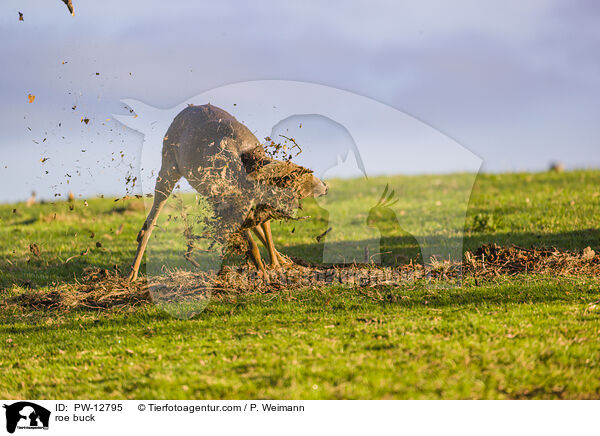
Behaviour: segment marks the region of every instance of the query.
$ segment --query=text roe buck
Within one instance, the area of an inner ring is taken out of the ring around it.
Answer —
[[[219,220],[218,234],[226,240],[236,233],[242,232],[247,242],[249,256],[258,270],[265,271],[258,247],[252,236],[253,231],[268,251],[271,264],[275,268],[288,260],[274,248],[269,219],[290,217],[291,212],[302,198],[325,195],[327,186],[308,169],[287,161],[275,160],[269,157],[262,145],[249,129],[224,110],[209,104],[200,106],[189,105],[176,116],[165,135],[163,142],[161,167],[156,182],[153,205],[137,237],[138,246],[129,277],[129,281],[137,278],[144,251],[160,213],[178,181],[184,177],[196,191],[207,198]]]

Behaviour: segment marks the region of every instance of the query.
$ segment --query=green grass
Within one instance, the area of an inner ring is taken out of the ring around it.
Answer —
[[[203,313],[191,320],[178,320],[152,306],[126,310],[81,310],[69,312],[21,308],[6,302],[31,286],[50,291],[56,283],[74,281],[87,265],[126,270],[135,250],[135,237],[146,213],[139,200],[92,199],[87,207],[78,200],[71,211],[68,204],[0,205],[0,397],[11,398],[549,398],[600,398],[600,312],[588,304],[600,298],[599,277],[523,276],[476,283],[467,278],[461,288],[432,289],[419,282],[369,289],[321,287],[267,294],[239,295],[231,299],[211,301]],[[274,225],[276,244],[285,253],[319,262],[327,245],[353,251],[339,234],[317,244],[314,237],[329,228],[329,217],[349,217],[338,223],[359,247],[381,235],[382,261],[391,263],[419,254],[419,242],[431,237],[449,241],[462,241],[457,224],[469,175],[393,177],[398,202],[394,207],[397,220],[384,210],[370,212],[390,179],[331,181],[331,196],[305,202],[303,213],[311,219]],[[467,210],[464,249],[473,249],[483,243],[552,246],[568,249],[600,248],[600,171],[580,171],[563,173],[481,175],[477,179]],[[152,250],[167,262],[181,263],[181,241],[164,242],[181,228],[165,215]],[[28,246],[36,242],[42,252],[36,257]]]

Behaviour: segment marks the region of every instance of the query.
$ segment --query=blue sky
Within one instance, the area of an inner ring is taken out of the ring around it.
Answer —
[[[404,113],[461,144],[483,160],[483,171],[543,170],[555,159],[572,168],[600,166],[600,112],[597,107],[600,95],[600,4],[593,1],[531,1],[282,2],[108,1],[74,0],[75,17],[71,17],[61,0],[4,0],[0,6],[0,55],[4,62],[0,74],[0,147],[2,151],[0,202],[25,199],[33,189],[46,198],[72,190],[82,197],[99,193],[116,194],[125,193],[124,177],[139,170],[142,134],[125,128],[113,119],[112,114],[129,114],[120,99],[132,98],[166,110],[212,89],[239,82],[271,79],[307,82],[341,89],[382,103]],[[389,167],[371,168],[370,173],[390,172]],[[33,104],[26,102],[29,92],[37,97]],[[412,172],[431,172],[426,164]],[[18,12],[24,12],[24,22],[18,22]]]

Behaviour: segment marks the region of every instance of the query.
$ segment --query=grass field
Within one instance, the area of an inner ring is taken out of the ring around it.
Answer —
[[[87,199],[70,203],[0,205],[0,397],[37,399],[64,398],[300,398],[304,399],[347,398],[600,398],[600,311],[589,304],[600,299],[600,277],[523,275],[482,280],[466,277],[461,288],[436,289],[420,281],[379,288],[377,295],[338,285],[272,293],[241,293],[233,298],[212,300],[204,312],[190,320],[176,320],[152,305],[129,309],[38,310],[13,304],[15,297],[33,288],[49,292],[62,282],[75,282],[89,265],[126,271],[136,248],[135,237],[146,215],[142,200]],[[464,250],[473,250],[484,243],[549,246],[572,250],[600,249],[600,171],[580,171],[561,173],[478,175],[468,206],[463,239],[456,231],[456,217],[451,214],[461,203],[461,188],[469,185],[470,175],[375,178],[367,180],[331,181],[331,193],[321,201],[306,201],[302,212],[312,218],[274,225],[276,244],[284,253],[317,262],[322,258],[325,241],[314,240],[329,227],[328,216],[352,216],[351,212],[376,203],[389,180],[401,187],[395,209],[403,218],[396,221],[388,213],[358,214],[344,224],[344,231],[358,241],[372,240],[374,231],[380,236],[384,262],[415,257],[419,252],[419,232],[450,240],[464,240]],[[158,231],[155,253],[169,246]],[[180,263],[179,249],[160,255]],[[431,203],[440,189],[447,201]],[[436,211],[426,220],[422,218],[430,209]]]

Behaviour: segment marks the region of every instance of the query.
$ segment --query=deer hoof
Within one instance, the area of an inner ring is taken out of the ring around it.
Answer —
[[[278,253],[277,258],[278,262],[280,267],[285,267],[290,266],[295,264],[295,262],[287,256],[280,253]]]

